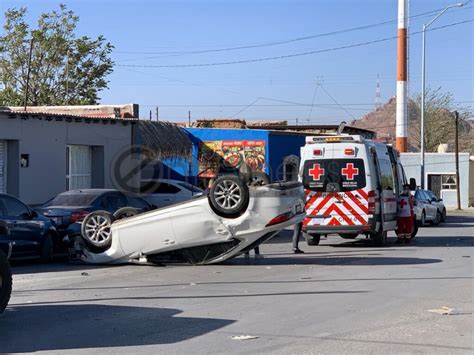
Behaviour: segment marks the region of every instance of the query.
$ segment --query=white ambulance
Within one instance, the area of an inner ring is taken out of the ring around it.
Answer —
[[[346,239],[354,239],[361,233],[372,238],[377,247],[385,244],[388,231],[397,229],[397,198],[406,182],[406,178],[398,158],[398,152],[390,146],[369,140],[357,135],[340,134],[332,136],[307,136],[305,146],[301,148],[301,159],[299,177],[305,187],[307,217],[303,223],[303,232],[309,245],[318,245],[321,235],[337,234]]]

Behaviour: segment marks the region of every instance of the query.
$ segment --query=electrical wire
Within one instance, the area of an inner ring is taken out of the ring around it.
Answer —
[[[393,36],[380,39],[369,41],[356,43],[342,46],[310,51],[276,56],[242,60],[222,62],[205,63],[185,64],[158,65],[136,64],[116,64],[117,67],[146,68],[177,68],[200,67],[204,67],[229,65],[260,62],[291,58],[316,54],[330,52],[369,45],[393,40],[398,38],[398,36]],[[467,20],[428,29],[425,31],[433,31],[468,23],[474,21],[474,19]],[[422,33],[422,30],[408,34],[411,36]]]
[[[149,52],[141,51],[114,51],[114,53],[129,54],[143,54],[145,55],[150,54],[173,55],[199,54],[232,51],[246,49],[260,48],[265,47],[274,46],[292,43],[322,37],[324,37],[341,34],[355,31],[368,29],[394,23],[395,23],[399,20],[388,20],[386,21],[339,30],[328,32],[305,36],[295,38],[291,39],[268,42],[259,44],[249,44],[245,45],[204,50],[182,51],[153,51]],[[408,19],[412,19],[433,14],[444,9],[438,9],[414,15],[408,17]],[[152,57],[148,59],[155,58]]]

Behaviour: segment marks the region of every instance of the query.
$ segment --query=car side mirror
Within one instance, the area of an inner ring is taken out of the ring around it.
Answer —
[[[439,198],[438,202],[442,202],[444,200],[441,198]]]
[[[412,191],[416,190],[416,185],[417,187],[416,180],[415,178],[410,178],[409,183],[409,189]]]
[[[38,213],[34,210],[33,209],[30,213],[30,217],[31,219],[36,218],[38,217]]]
[[[437,202],[438,201],[437,198],[433,197],[431,198],[431,202]]]

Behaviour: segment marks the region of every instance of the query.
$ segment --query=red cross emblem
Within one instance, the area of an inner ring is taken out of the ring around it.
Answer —
[[[399,203],[401,209],[402,209],[406,206],[404,205],[407,205],[407,201],[405,199],[401,199]]]
[[[344,175],[346,178],[346,180],[354,180],[354,176],[358,175],[359,173],[359,169],[354,167],[354,164],[352,163],[347,163],[345,169],[344,167],[341,171],[343,176]]]
[[[320,180],[320,177],[325,174],[325,169],[321,168],[320,165],[321,164],[314,164],[312,168],[312,169],[309,170],[309,175],[315,180]]]

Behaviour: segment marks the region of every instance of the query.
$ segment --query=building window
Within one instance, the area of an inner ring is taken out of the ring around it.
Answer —
[[[441,180],[442,184],[441,188],[444,189],[453,189],[455,190],[457,188],[456,177],[454,174],[447,174],[445,175],[441,175]]]
[[[89,146],[71,145],[67,145],[66,157],[67,161],[66,166],[66,185],[68,190],[78,189],[91,188],[91,150]]]

